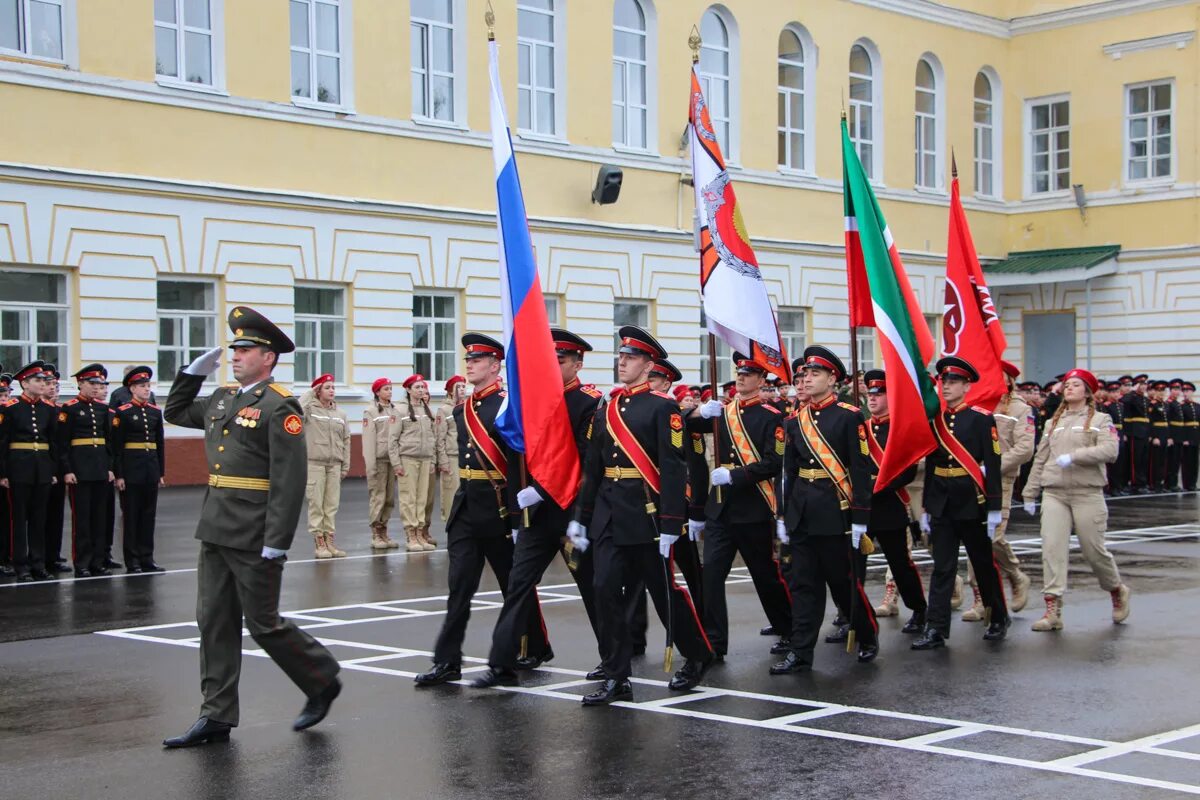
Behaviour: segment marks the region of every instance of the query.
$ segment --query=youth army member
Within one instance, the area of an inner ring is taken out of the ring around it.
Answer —
[[[406,402],[400,406],[390,430],[388,450],[393,470],[397,478],[401,516],[406,532],[406,550],[411,551],[431,551],[436,549],[436,542],[429,534],[434,495],[434,478],[439,465],[434,415],[428,404],[428,384],[421,374],[412,374],[402,383],[407,395]]]
[[[998,570],[993,559],[991,541],[1001,521],[1001,462],[998,435],[992,415],[968,406],[966,399],[970,384],[978,381],[979,374],[971,364],[958,357],[943,357],[936,363],[944,401],[943,411],[934,418],[934,429],[940,446],[927,457],[923,501],[926,513],[921,517],[921,531],[929,533],[934,564],[929,593],[928,625],[924,634],[911,645],[913,650],[929,650],[943,647],[950,631],[950,600],[957,569],[960,542],[974,566],[976,579],[989,622],[984,640],[1003,640],[1011,623]]]
[[[518,457],[501,438],[495,423],[505,397],[499,378],[505,348],[496,340],[480,333],[468,333],[460,339],[465,351],[467,379],[475,391],[453,413],[458,434],[457,449],[461,481],[452,505],[447,530],[447,547],[449,558],[447,612],[434,649],[432,669],[415,677],[417,687],[434,686],[461,679],[462,647],[474,595],[478,588],[485,563],[490,565],[503,595],[507,597],[512,568],[514,544],[510,536],[519,523],[517,516]],[[551,653],[538,606],[537,613],[528,615],[524,632],[528,652],[543,658]]]
[[[106,504],[111,485],[115,479],[109,442],[110,408],[101,398],[107,394],[107,371],[101,364],[89,364],[73,374],[78,386],[78,395],[64,404],[59,414],[58,437],[67,455],[67,472],[64,477],[72,510],[72,559],[75,577],[81,578],[109,574],[103,563],[106,545]]]
[[[344,558],[348,554],[336,546],[336,516],[340,506],[341,484],[349,472],[351,459],[351,439],[347,414],[336,406],[334,375],[324,374],[315,379],[299,401],[304,413],[307,453],[307,470],[306,493],[308,504],[309,530],[314,539],[316,559]],[[247,408],[244,415],[234,421],[239,425],[253,429],[260,424],[255,408]]]
[[[294,344],[277,326],[249,307],[237,306],[230,313],[232,371],[237,385],[223,387],[206,398],[196,399],[203,382],[218,369],[222,347],[213,348],[178,373],[166,404],[166,419],[176,425],[203,430],[209,478],[196,535],[200,541],[197,608],[200,643],[201,688],[205,698],[197,721],[184,734],[164,740],[164,747],[179,748],[226,740],[238,722],[243,617],[251,637],[309,698],[292,727],[299,732],[323,720],[341,689],[338,663],[326,648],[278,612],[283,569],[304,501],[306,450],[302,409],[289,390],[271,379],[280,355],[295,351]],[[254,420],[256,425],[235,422]]]
[[[599,645],[600,635],[594,600],[594,576],[591,553],[587,551],[585,539],[579,543],[584,547],[563,546],[566,529],[571,520],[572,508],[563,508],[544,494],[535,481],[531,481],[517,493],[517,502],[521,511],[522,525],[515,537],[512,570],[509,577],[507,594],[494,630],[488,660],[489,670],[471,683],[476,688],[517,684],[517,669],[533,669],[554,657],[551,649],[534,656],[520,653],[520,644],[530,619],[540,618],[535,588],[555,556],[561,553],[579,590],[590,623]],[[564,329],[550,328],[559,364],[569,423],[582,464],[598,403],[602,395],[594,386],[582,385],[577,375],[583,366],[585,354],[593,349],[586,340]]]
[[[374,551],[398,548],[400,544],[389,537],[387,528],[394,508],[397,484],[395,474],[390,463],[388,451],[390,429],[396,418],[397,410],[392,402],[393,386],[389,379],[381,377],[375,380],[372,385],[373,400],[364,411],[362,420],[363,430],[361,440],[368,490],[368,520],[371,531],[371,547]]]
[[[110,441],[112,449],[115,486],[121,497],[126,573],[134,574],[165,571],[153,558],[158,490],[165,482],[164,412],[151,402],[150,382],[154,371],[146,365],[136,367],[125,375],[122,384],[130,390],[130,401],[112,410]]]
[[[838,608],[848,613],[848,621],[858,640],[858,661],[872,662],[878,653],[876,620],[859,578],[865,570],[865,557],[860,548],[869,522],[871,490],[866,461],[859,441],[864,419],[856,406],[838,402],[834,389],[847,373],[840,359],[827,347],[812,345],[793,365],[793,370],[803,369],[809,401],[785,426],[786,441],[783,476],[785,500],[776,533],[791,550],[790,582],[793,623],[790,648],[784,660],[769,669],[773,676],[811,670],[815,647],[825,610],[826,584]]]
[[[686,467],[682,414],[674,399],[651,391],[647,379],[655,359],[669,356],[651,334],[633,325],[619,330],[618,378],[625,386],[599,411],[593,427],[575,519],[567,528],[567,534],[578,547],[586,537],[592,550],[605,682],[582,700],[584,705],[604,705],[633,697],[630,660],[633,645],[627,610],[626,588],[643,581],[669,637],[667,667],[670,663],[671,644],[678,646],[687,661],[669,682],[669,689],[683,691],[698,685],[714,658],[689,595],[673,581],[672,547],[687,532]]]
[[[441,516],[444,526],[448,519],[450,508],[460,480],[457,468],[457,429],[454,421],[453,410],[463,403],[465,396],[465,377],[455,374],[444,385],[445,396],[438,409],[435,426],[437,436],[436,457],[438,468]]]
[[[1064,384],[1064,401],[1046,427],[1024,492],[1025,510],[1033,515],[1037,496],[1041,494],[1045,615],[1031,626],[1034,631],[1062,630],[1062,600],[1067,584],[1070,535],[1073,531],[1078,538],[1082,552],[1103,589],[1111,594],[1113,623],[1123,622],[1129,615],[1129,588],[1122,583],[1115,561],[1103,543],[1108,515],[1103,490],[1105,480],[1104,465],[1117,459],[1118,435],[1108,415],[1095,409],[1093,396],[1099,384],[1095,376],[1083,368],[1067,372]]]
[[[689,433],[714,433],[718,465],[711,473],[704,520],[704,628],[718,660],[725,657],[730,637],[724,585],[736,555],[740,554],[749,571],[762,607],[772,627],[785,632],[770,652],[782,654],[790,648],[788,636],[792,627],[791,598],[773,554],[774,524],[778,510],[778,477],[781,473],[785,440],[783,414],[763,401],[760,389],[765,382],[766,370],[739,352],[732,355],[736,371],[736,397],[726,405],[711,400],[687,418]]]

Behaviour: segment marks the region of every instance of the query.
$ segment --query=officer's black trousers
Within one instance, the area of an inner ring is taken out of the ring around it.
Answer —
[[[106,494],[105,505],[105,527],[104,531],[106,543],[105,548],[101,561],[111,559],[115,533],[117,498],[118,493],[114,484],[110,483]]]
[[[736,555],[740,554],[747,567],[762,607],[771,625],[784,636],[792,629],[791,599],[773,552],[774,521],[726,524],[722,521],[708,519],[705,524],[704,539],[704,590],[705,602],[703,617],[706,634],[716,653],[724,654],[728,651],[729,631],[725,583]]]
[[[1144,488],[1148,486],[1149,449],[1150,445],[1149,439],[1132,437],[1129,441],[1129,485],[1134,488]]]
[[[519,655],[520,638],[528,633],[531,623],[544,626],[536,589],[546,570],[560,551],[560,533],[536,527],[522,532],[514,549],[512,567],[509,575],[507,594],[493,633],[493,639],[488,661],[492,667],[513,669]],[[590,550],[578,556],[578,565],[571,574],[578,587],[583,603],[594,633],[599,641],[598,623],[594,601],[592,560]],[[540,656],[545,652],[532,650],[532,638],[527,649],[527,655]]]
[[[61,557],[62,544],[64,532],[66,496],[66,486],[61,475],[57,483],[51,486],[48,501],[45,519],[44,552],[45,568],[49,571],[53,571]]]
[[[158,491],[158,483],[136,484],[127,483],[125,490],[122,494],[123,516],[123,545],[127,568],[153,563],[154,540]]]
[[[44,541],[46,512],[51,488],[49,483],[34,484],[10,484],[9,495],[12,512],[12,542],[13,564],[19,573],[26,574],[33,570],[42,571],[45,566],[45,552]]]
[[[878,627],[873,608],[866,595],[861,582],[852,569],[849,537],[843,534],[794,538],[789,546],[792,558],[790,572],[793,622],[791,632],[792,649],[801,662],[810,665],[825,613],[826,586],[839,609],[851,610],[850,623],[860,644],[876,644]],[[865,556],[856,551],[858,574],[862,575],[865,565]]]
[[[987,538],[986,523],[981,520],[957,520],[935,517],[931,521],[931,546],[934,564],[929,591],[927,625],[945,637],[949,637],[951,616],[950,605],[957,573],[960,544],[965,547],[976,576],[976,581],[984,606],[990,610],[992,622],[1003,621],[1008,615],[1000,574],[993,557],[991,541]]]
[[[8,490],[0,489],[0,564],[11,564],[12,558],[12,518],[11,507]]]
[[[1158,445],[1150,444],[1148,479],[1150,487],[1156,489],[1163,488],[1166,480],[1167,446],[1164,437]]]
[[[68,494],[72,511],[72,530],[73,534],[72,561],[75,569],[96,569],[102,566],[106,550],[106,535],[105,524],[110,484],[106,481],[81,481],[75,485],[69,487]]]
[[[703,619],[705,586],[699,545],[685,534],[676,543],[673,549],[673,557],[675,565],[683,576],[697,614]]]
[[[1190,441],[1181,448],[1181,458],[1182,488],[1187,491],[1194,491],[1197,487],[1197,479],[1200,472],[1200,442]]]
[[[905,606],[913,612],[925,612],[928,606],[918,570],[911,558],[907,543],[908,533],[906,527],[898,530],[870,530],[869,535],[881,546],[892,574],[898,592]]]
[[[712,650],[704,634],[703,627],[687,592],[675,583],[672,561],[661,557],[656,543],[616,545],[610,527],[600,532],[592,544],[595,588],[601,638],[602,665],[608,679],[623,680],[631,675],[632,639],[630,624],[630,603],[633,597],[625,590],[641,581],[649,593],[659,618],[672,634],[673,641],[686,659],[704,660],[711,655]]]
[[[1179,486],[1181,459],[1182,443],[1179,439],[1175,439],[1171,445],[1167,446],[1164,485],[1168,489],[1177,490]]]

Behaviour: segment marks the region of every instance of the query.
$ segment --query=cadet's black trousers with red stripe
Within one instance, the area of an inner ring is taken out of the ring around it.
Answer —
[[[876,644],[878,627],[873,608],[852,568],[849,535],[840,534],[793,537],[789,546],[792,557],[790,571],[793,621],[791,639],[792,649],[801,662],[811,666],[815,646],[824,620],[827,585],[837,607],[845,611],[851,611],[850,623],[860,644]],[[857,553],[859,575],[864,571],[865,557]]]
[[[915,612],[926,612],[927,602],[919,573],[912,559],[908,546],[908,528],[881,530],[870,529],[868,533],[882,548],[893,577],[899,596],[908,609]]]
[[[1000,574],[994,559],[991,542],[988,537],[985,520],[961,520],[933,517],[931,521],[931,547],[934,563],[929,593],[927,619],[928,626],[945,637],[950,636],[951,600],[957,573],[960,543],[965,548],[975,573],[976,581],[984,606],[990,610],[992,622],[1004,621],[1008,616]]]
[[[106,524],[110,486],[107,481],[81,481],[69,488],[69,495],[72,512],[73,545],[72,550],[72,561],[76,569],[94,569],[102,567],[106,552],[107,540]]]
[[[735,556],[740,553],[748,569],[761,604],[771,625],[785,637],[792,627],[791,598],[773,553],[774,521],[726,524],[722,521],[708,519],[705,524],[704,539],[704,627],[710,642],[717,653],[727,653],[729,639],[725,584]]]

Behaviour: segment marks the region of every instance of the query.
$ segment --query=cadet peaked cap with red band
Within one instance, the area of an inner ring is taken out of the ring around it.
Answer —
[[[592,346],[583,338],[564,329],[552,327],[550,331],[557,355],[580,355],[593,350]]]
[[[962,379],[973,383],[978,381],[980,376],[975,368],[964,359],[952,355],[938,360],[936,364],[937,373],[941,378],[952,377]]]
[[[1148,381],[1150,377],[1146,374],[1140,374],[1132,377],[1133,383],[1143,383]]]
[[[418,373],[410,376],[403,381],[402,385],[404,389],[408,390],[416,383],[421,382],[425,382],[425,377]]]
[[[1105,388],[1109,391],[1119,391],[1121,387],[1120,382],[1112,381],[1107,383]]]
[[[319,376],[311,382],[311,387],[314,389],[328,382],[333,382],[335,379],[333,375],[327,373]]]
[[[661,376],[670,382],[674,383],[682,379],[682,373],[668,360],[664,358],[655,358],[649,374]]]
[[[1182,389],[1186,391],[1195,391],[1196,387],[1194,383],[1185,381],[1182,386]],[[2,379],[2,376],[0,376],[0,379]]]
[[[23,367],[14,374],[13,379],[19,382],[32,378],[44,376],[44,362],[40,360],[34,360]]]
[[[865,372],[863,379],[867,385],[867,394],[884,394],[886,391],[886,379],[885,372],[880,369],[872,369]]]
[[[461,342],[466,352],[466,356],[468,360],[475,358],[492,357],[503,360],[504,356],[504,346],[494,338],[478,333],[467,333],[462,337]]]
[[[13,380],[14,379],[12,375],[8,373],[0,373],[0,388],[4,388],[6,389],[10,388]]]
[[[638,326],[627,325],[621,327],[618,333],[621,342],[618,352],[622,354],[646,356],[653,358],[666,359],[669,354],[651,334]]]
[[[128,387],[136,383],[142,383],[149,382],[153,376],[153,371],[151,367],[146,365],[139,365],[130,370],[124,377],[122,382],[124,386]]]
[[[734,352],[732,356],[732,360],[738,374],[765,374],[766,370],[763,366],[739,352]]]
[[[1169,386],[1171,388],[1182,388],[1183,382],[1181,378],[1170,379]]]
[[[448,393],[452,390],[454,386],[461,383],[465,383],[465,378],[460,375],[453,375],[446,383],[444,389]]]
[[[1075,368],[1064,374],[1063,378],[1064,382],[1073,378],[1079,379],[1087,386],[1090,392],[1095,393],[1100,387],[1100,383],[1097,377],[1091,372],[1087,370],[1079,368]]]
[[[1151,389],[1159,390],[1167,389],[1169,385],[1167,381],[1161,380],[1157,380],[1152,383]]]
[[[1005,374],[1014,379],[1016,379],[1020,374],[1020,370],[1017,366],[1006,360],[1001,360],[1001,367]]]
[[[840,381],[846,376],[845,366],[838,356],[825,346],[813,345],[806,348],[804,352],[802,368],[815,368],[824,369],[833,373],[836,379]]]
[[[83,367],[75,373],[72,377],[81,382],[86,382],[103,383],[107,382],[108,373],[105,367],[98,363],[92,363]]]
[[[383,387],[392,384],[391,380],[385,377],[380,377],[373,381],[371,389],[374,394],[378,394]]]
[[[268,348],[278,354],[292,353],[296,348],[291,339],[261,313],[247,306],[236,306],[230,312],[226,321],[234,337],[228,347],[245,347],[260,346]]]

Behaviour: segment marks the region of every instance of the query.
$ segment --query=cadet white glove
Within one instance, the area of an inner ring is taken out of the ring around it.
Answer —
[[[787,532],[785,520],[779,519],[776,524],[776,534],[781,543],[786,545],[790,543],[790,538]]]
[[[590,544],[586,534],[586,527],[575,521],[571,521],[567,527],[566,534],[573,546],[577,548],[582,552],[586,552]]]
[[[711,419],[719,416],[724,412],[724,407],[720,401],[714,399],[710,399],[698,407],[702,418]]]
[[[206,377],[212,374],[218,369],[223,348],[219,346],[209,350],[197,358],[182,370],[187,374]]]
[[[1063,468],[1069,467],[1072,463],[1072,456],[1069,454],[1064,454],[1057,457],[1056,461],[1059,466]]]
[[[518,528],[512,528],[511,531],[511,539],[514,545],[518,542],[519,532],[520,532]]]
[[[862,524],[852,524],[851,530],[852,546],[854,550],[858,550],[863,536],[866,534],[867,526]]]
[[[987,533],[989,540],[994,540],[996,530],[1001,523],[1001,511],[989,511],[988,513],[986,525],[987,525]]]
[[[671,554],[671,548],[680,537],[676,535],[666,534],[660,534],[659,545],[659,551],[661,556],[665,559],[669,559]]]
[[[699,540],[700,534],[704,529],[705,525],[705,521],[701,520],[688,520],[688,534],[691,541],[695,542]]]
[[[986,465],[984,464],[980,464],[980,469],[981,473],[985,478],[986,476]]]
[[[261,558],[268,560],[274,560],[282,558],[286,556],[286,550],[263,546],[261,553]]]
[[[719,486],[730,485],[732,481],[730,469],[723,467],[716,467],[711,474],[711,482],[713,486]]]
[[[931,532],[930,518],[928,513],[922,513],[919,522],[919,528],[923,534],[930,534]]]
[[[540,494],[535,487],[529,486],[520,490],[517,495],[518,507],[523,510],[534,506],[542,502],[544,498]]]
[[[1036,504],[1031,501],[1026,501],[1023,505],[1024,510],[1028,515],[1032,516],[1036,515]]]

